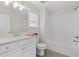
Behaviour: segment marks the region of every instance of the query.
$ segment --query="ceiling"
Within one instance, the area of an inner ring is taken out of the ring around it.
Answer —
[[[40,8],[44,5],[46,7],[52,12],[56,12],[64,10],[71,9],[79,5],[79,1],[47,1],[44,3],[39,2],[41,1],[30,1],[30,2],[39,8]]]
[[[39,1],[22,1],[24,2],[20,1],[20,3],[24,4],[24,5],[29,7],[30,5],[31,4],[35,6],[33,9],[37,8],[37,11],[39,8],[40,10],[43,5],[44,7],[48,8],[49,11],[53,13],[65,10],[70,10],[69,13],[72,9],[73,11],[76,6],[79,6],[79,1],[47,1],[43,3],[42,3]],[[0,2],[0,7],[4,8],[6,10],[20,13],[25,15],[27,13],[25,12],[23,11],[25,10],[21,11],[16,10],[18,9],[13,9],[11,5],[8,7],[4,6],[2,2]]]

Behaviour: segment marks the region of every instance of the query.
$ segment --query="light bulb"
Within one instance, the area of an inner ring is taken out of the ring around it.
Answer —
[[[14,8],[17,8],[19,5],[16,1],[13,5]]]
[[[9,5],[11,1],[4,1],[5,5],[9,6],[7,5]]]
[[[19,9],[19,10],[23,10],[25,7],[21,5]]]

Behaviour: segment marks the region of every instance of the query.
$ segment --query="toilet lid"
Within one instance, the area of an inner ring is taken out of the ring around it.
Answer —
[[[47,46],[43,43],[39,43],[38,42],[37,47],[45,47]]]

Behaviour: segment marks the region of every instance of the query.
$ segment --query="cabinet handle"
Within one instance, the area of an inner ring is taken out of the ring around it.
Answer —
[[[6,47],[6,49],[9,49],[9,47]]]
[[[24,50],[25,48],[26,47],[21,48]]]
[[[75,36],[74,38],[79,39],[79,36]]]

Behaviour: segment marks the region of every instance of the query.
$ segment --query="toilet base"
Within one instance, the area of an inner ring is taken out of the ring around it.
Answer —
[[[39,55],[42,56],[44,56],[44,50],[40,50],[42,51],[39,51]]]
[[[42,56],[44,56],[44,50],[37,49],[37,55]]]

